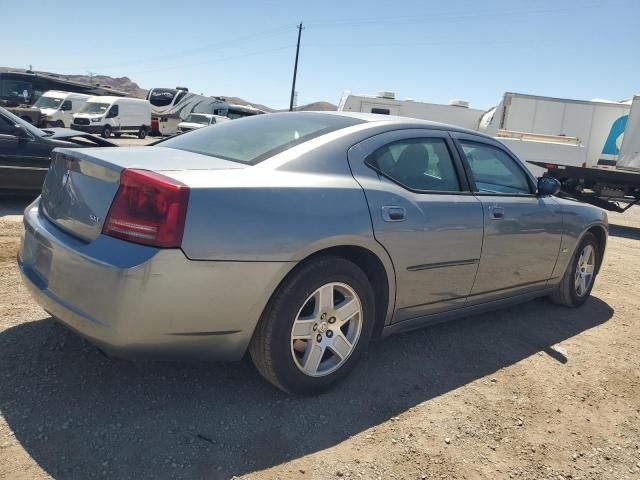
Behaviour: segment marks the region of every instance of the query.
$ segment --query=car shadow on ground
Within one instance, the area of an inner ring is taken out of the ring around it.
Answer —
[[[21,197],[13,196],[10,197],[6,196],[0,196],[0,219],[4,218],[17,217],[22,215],[26,207],[33,202],[37,195],[32,196],[25,196]]]
[[[333,391],[311,398],[288,397],[261,379],[248,360],[235,364],[137,363],[106,358],[93,347],[50,319],[21,324],[0,333],[0,410],[23,447],[46,472],[57,479],[85,479],[99,474],[112,478],[225,478],[274,466],[335,445],[410,408],[483,377],[543,350],[563,365],[572,359],[556,356],[551,346],[606,322],[614,313],[610,306],[594,297],[582,308],[574,310],[557,307],[542,299],[509,308],[395,336],[374,344],[351,376]]]
[[[636,240],[640,240],[640,227],[633,227],[629,226],[617,225],[609,224],[609,235],[629,239]]]

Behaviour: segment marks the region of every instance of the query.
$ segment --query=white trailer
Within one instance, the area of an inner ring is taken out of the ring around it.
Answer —
[[[631,101],[615,102],[600,100],[587,101],[538,96],[507,92],[498,105],[485,113],[482,117],[477,129],[482,132],[495,137],[512,138],[519,133],[524,138],[533,141],[569,143],[562,139],[571,139],[573,143],[583,145],[585,150],[584,166],[602,168],[615,168],[623,136],[631,107]],[[581,155],[569,154],[570,158],[561,152],[555,150],[556,160],[571,165],[583,166],[573,162]],[[540,161],[540,158],[533,159],[524,157],[528,160]],[[564,150],[570,152],[570,147]]]

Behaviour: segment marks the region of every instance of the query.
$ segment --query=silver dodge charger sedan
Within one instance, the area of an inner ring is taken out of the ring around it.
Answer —
[[[328,389],[351,371],[372,338],[545,296],[567,307],[577,307],[587,300],[602,261],[608,230],[606,214],[600,209],[555,197],[559,184],[552,178],[535,179],[513,153],[491,137],[443,124],[381,115],[301,112],[261,115],[191,132],[145,148],[56,150],[40,197],[24,211],[25,232],[18,259],[24,282],[37,302],[55,318],[112,355],[133,358],[186,358],[239,360],[248,350],[258,370],[270,382],[287,392],[308,394]]]

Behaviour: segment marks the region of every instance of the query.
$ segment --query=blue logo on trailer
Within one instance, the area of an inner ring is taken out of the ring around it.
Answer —
[[[619,149],[617,145],[617,141],[620,136],[624,133],[627,123],[629,115],[626,115],[619,118],[613,123],[609,134],[603,148],[602,154],[611,155],[619,155]]]

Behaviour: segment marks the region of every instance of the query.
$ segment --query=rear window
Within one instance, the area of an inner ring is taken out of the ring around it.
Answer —
[[[200,129],[162,142],[161,146],[194,152],[247,164],[254,165],[274,155],[319,136],[364,122],[363,120],[337,115],[307,113],[272,113],[274,114],[259,115],[222,123],[214,128]]]

